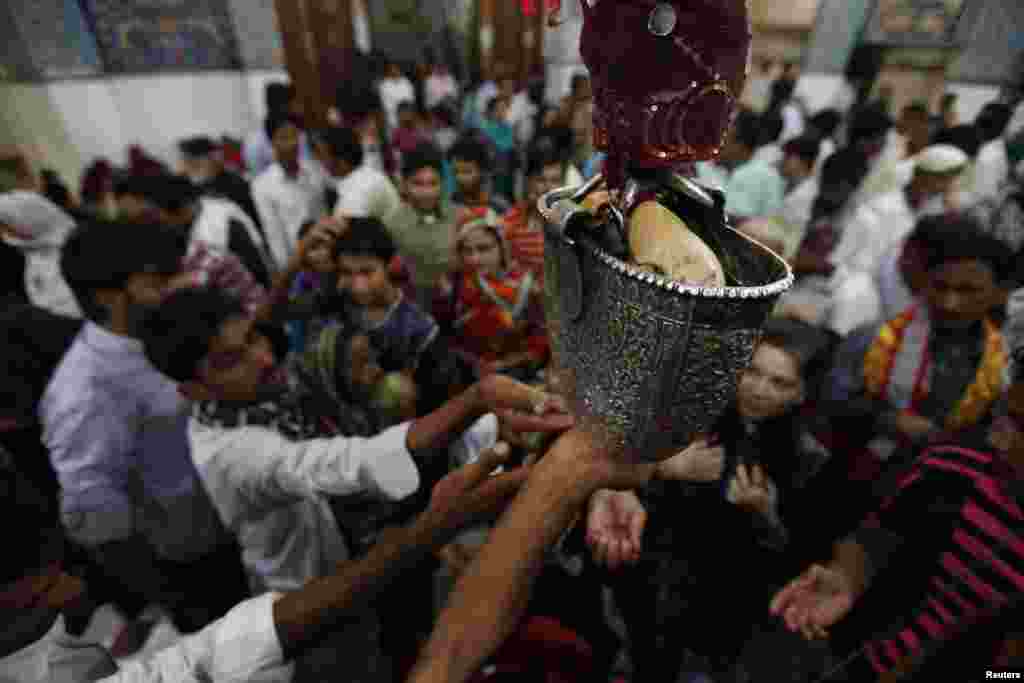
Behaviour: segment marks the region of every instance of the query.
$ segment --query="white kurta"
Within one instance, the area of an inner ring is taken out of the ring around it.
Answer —
[[[300,164],[298,174],[294,178],[287,176],[280,164],[274,163],[252,183],[252,192],[266,235],[269,250],[278,269],[284,269],[297,246],[299,231],[306,222],[319,220],[326,211],[325,188],[322,174],[310,163],[304,160]]]
[[[839,242],[830,257],[830,261],[836,268],[836,272],[847,271],[874,272],[884,253],[894,244],[901,242],[915,227],[918,217],[909,204],[903,191],[898,190],[880,196],[858,209],[843,229]]]
[[[267,680],[265,676],[280,669],[284,662],[284,656],[273,619],[273,603],[280,596],[269,593],[241,603],[216,622],[149,657],[117,667],[108,653],[98,645],[87,643],[67,635],[62,617],[58,619],[49,633],[37,642],[0,660],[0,679],[6,683],[150,683],[195,683],[206,681],[241,683],[246,681]]]
[[[419,473],[405,444],[411,423],[395,426],[372,438],[340,437],[293,441],[264,426],[224,428],[204,425],[193,419],[189,424],[193,458],[205,486],[225,526],[235,535],[242,549],[242,558],[254,590],[295,590],[311,580],[329,574],[350,555],[325,495],[343,496],[367,492],[392,502],[409,496],[419,488]],[[497,422],[483,418],[452,446],[452,456],[461,462],[474,459],[481,448],[496,443]]]
[[[984,145],[979,151],[975,164],[973,188],[969,188],[973,194],[973,201],[982,201],[996,198],[1004,184],[1009,181],[1010,173],[1009,160],[1005,140],[1001,137]]]
[[[782,208],[777,217],[777,221],[780,226],[780,234],[784,247],[784,254],[785,259],[791,259],[795,256],[804,237],[811,218],[813,206],[819,191],[819,182],[812,176],[805,179],[784,197]]]

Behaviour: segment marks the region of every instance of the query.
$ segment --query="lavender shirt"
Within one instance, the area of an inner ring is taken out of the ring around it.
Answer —
[[[61,508],[65,527],[72,538],[89,547],[141,533],[162,557],[181,562],[205,554],[222,541],[224,532],[192,462],[187,432],[189,407],[173,383],[148,363],[139,340],[120,336],[90,322],[84,326],[52,377],[39,406],[44,439],[61,486]]]

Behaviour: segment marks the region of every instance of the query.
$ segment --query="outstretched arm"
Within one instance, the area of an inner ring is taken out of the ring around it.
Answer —
[[[610,454],[601,451],[590,437],[579,429],[564,434],[534,469],[522,491],[513,502],[472,565],[462,577],[410,679],[412,683],[457,683],[467,679],[514,629],[528,600],[532,586],[542,566],[545,554],[583,507],[591,494],[601,487],[631,488],[644,485],[653,473],[654,465],[626,466],[615,465]]]

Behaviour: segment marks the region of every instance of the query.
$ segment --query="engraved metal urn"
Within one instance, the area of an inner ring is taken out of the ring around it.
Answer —
[[[637,182],[628,182],[618,200],[601,218],[580,203],[600,182],[599,177],[580,188],[559,188],[541,198],[539,207],[545,219],[545,307],[554,356],[548,382],[565,397],[583,427],[592,428],[628,461],[656,461],[669,457],[711,428],[735,395],[739,375],[749,364],[763,324],[779,296],[793,284],[791,268],[773,252],[726,225],[722,194],[676,175],[659,179],[659,197],[674,196],[697,213],[678,213],[690,225],[700,221],[712,231],[714,251],[733,274],[725,287],[710,288],[688,285],[637,268],[614,254],[601,233],[624,236],[631,197],[639,195]]]

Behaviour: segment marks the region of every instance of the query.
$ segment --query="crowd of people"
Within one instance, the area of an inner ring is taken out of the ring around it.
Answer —
[[[731,225],[785,257],[797,278],[770,318],[734,399],[712,433],[658,466],[644,486],[588,479],[585,511],[549,554],[512,638],[472,671],[429,680],[416,665],[451,592],[535,462],[572,420],[545,382],[552,351],[545,323],[542,194],[600,174],[603,155],[593,146],[591,83],[580,73],[557,105],[548,102],[542,78],[521,83],[499,64],[494,78],[465,91],[442,65],[423,65],[412,80],[386,59],[377,78],[341,87],[325,128],[306,127],[295,90],[279,82],[266,87],[266,121],[237,148],[211,137],[182,139],[176,169],[134,147],[124,168],[99,159],[86,170],[77,197],[54,175],[19,165],[0,189],[1,330],[0,503],[12,541],[0,569],[1,681],[404,681],[659,681],[972,680],[987,669],[1014,664],[1024,576],[1024,162],[1024,132],[1007,130],[1015,108],[995,100],[971,123],[958,122],[949,97],[936,117],[920,102],[893,115],[885,98],[842,96],[828,109],[809,113],[796,96],[797,68],[760,61],[719,159],[687,169],[700,182],[723,189]],[[82,641],[100,605],[112,605],[121,619],[107,649]],[[154,655],[144,647],[157,623],[170,623],[182,639]]]

